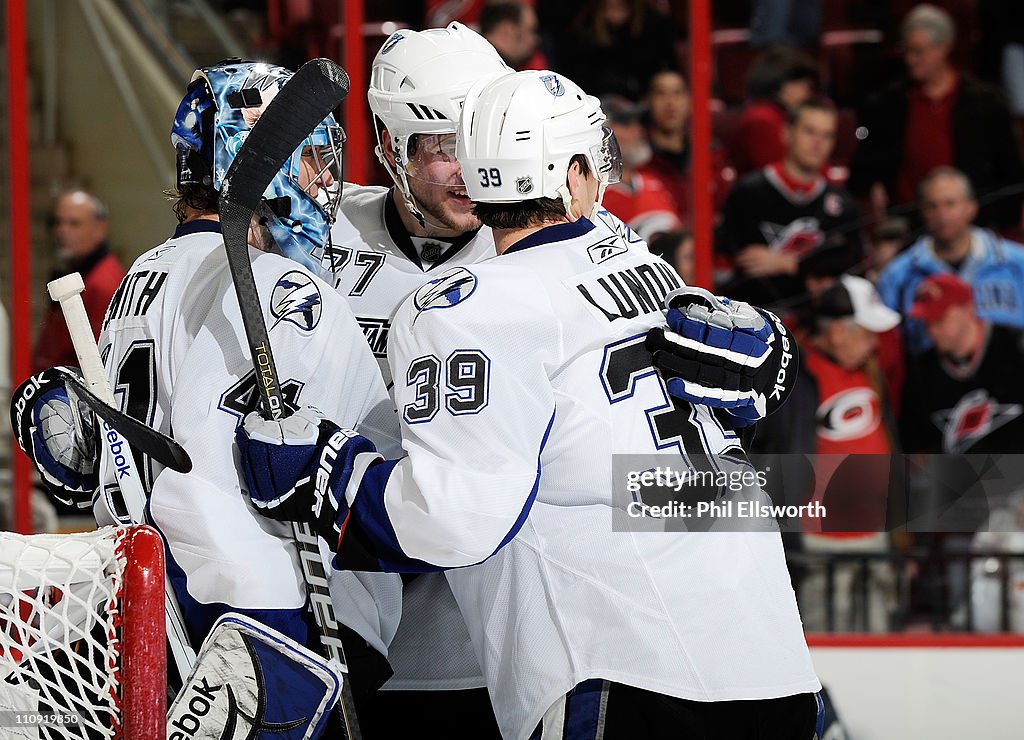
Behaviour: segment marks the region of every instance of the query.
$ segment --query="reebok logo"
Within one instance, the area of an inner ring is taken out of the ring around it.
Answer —
[[[47,380],[44,373],[29,377],[28,384],[22,390],[15,404],[15,416],[18,420],[24,412],[28,403],[41,388],[41,381]],[[17,426],[17,420],[14,425]]]
[[[117,471],[117,478],[120,480],[126,477],[131,477],[131,465],[129,460],[123,452],[125,443],[119,434],[108,422],[104,421],[103,428],[110,452]]]
[[[765,311],[775,324],[775,329],[781,340],[781,348],[782,354],[773,389],[768,396],[781,403],[782,395],[786,392],[789,379],[789,368],[793,361],[793,355],[789,335],[781,321],[773,312]]]
[[[167,740],[186,740],[200,736],[199,732],[202,728],[202,719],[208,715],[213,707],[216,700],[216,694],[222,689],[223,685],[210,686],[207,677],[202,677],[197,684],[192,684],[189,688],[193,695],[188,702],[188,711],[171,722],[171,726],[176,730],[172,732]]]
[[[616,239],[612,238],[605,241],[592,245],[587,249],[590,260],[595,264],[599,264],[613,257],[627,252],[628,248]]]

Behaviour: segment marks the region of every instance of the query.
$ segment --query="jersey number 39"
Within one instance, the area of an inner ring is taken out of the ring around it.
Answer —
[[[403,407],[403,415],[406,422],[412,424],[430,421],[439,411],[443,394],[445,408],[454,416],[478,413],[488,404],[490,372],[490,361],[480,350],[456,350],[443,362],[435,355],[426,355],[411,361],[406,374],[406,385],[414,387],[415,399]],[[442,393],[442,381],[446,390]]]

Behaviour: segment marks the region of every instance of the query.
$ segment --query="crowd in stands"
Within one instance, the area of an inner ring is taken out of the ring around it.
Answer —
[[[754,448],[762,454],[820,454],[806,495],[824,497],[849,515],[845,531],[809,532],[791,541],[794,554],[926,552],[907,587],[901,559],[834,561],[827,584],[820,557],[794,568],[809,628],[883,629],[913,620],[913,605],[941,593],[946,609],[932,626],[997,630],[1007,617],[991,610],[994,576],[1009,590],[1009,621],[1024,629],[1024,560],[944,561],[974,552],[1021,551],[1024,505],[1024,477],[1005,474],[980,473],[972,457],[1024,451],[1024,392],[1016,377],[1024,365],[1024,248],[1020,245],[1024,188],[1024,5],[1016,0],[937,0],[933,3],[751,0],[712,8],[715,73],[713,180],[709,185],[718,213],[714,241],[716,291],[778,311],[797,330],[804,360],[799,389],[778,417],[758,430]],[[424,28],[458,20],[479,28],[514,69],[553,68],[599,97],[623,152],[624,178],[606,192],[605,206],[624,219],[689,280],[693,280],[689,124],[693,102],[687,83],[687,3],[668,0],[588,0],[579,4],[541,0],[426,0],[420,3],[367,3],[367,11],[384,19]],[[812,609],[826,587],[833,594],[834,614],[824,615]],[[907,493],[901,506],[892,505],[896,488]],[[853,453],[864,458],[821,462]]]

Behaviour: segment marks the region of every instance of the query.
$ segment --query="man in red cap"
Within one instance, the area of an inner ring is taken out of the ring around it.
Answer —
[[[1024,387],[1018,377],[1024,364],[1024,330],[989,321],[978,316],[972,286],[952,273],[939,273],[920,281],[907,314],[920,321],[934,346],[909,360],[900,418],[902,444],[907,453],[928,453],[919,472],[907,471],[916,481],[909,488],[918,493],[907,501],[908,531],[915,531],[918,544],[934,548],[937,553],[968,553],[973,532],[986,523],[991,505],[1001,502],[1019,486],[1019,475],[1006,469],[1016,456],[999,453],[1017,453],[1024,448]],[[954,562],[947,573],[940,576],[949,592],[951,625],[966,625],[967,572],[962,560]],[[979,455],[993,455],[987,462],[979,462]],[[925,580],[931,576],[925,571],[919,577]]]
[[[977,314],[971,286],[953,274],[941,273],[922,280],[908,315],[922,321],[934,347],[911,360],[908,366],[901,417],[901,435],[905,451],[936,453],[1006,453],[1024,450],[1024,389],[1017,376],[1024,365],[1024,333],[1019,329],[982,320]]]

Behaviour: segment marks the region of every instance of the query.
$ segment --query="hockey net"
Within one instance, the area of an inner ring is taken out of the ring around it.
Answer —
[[[150,527],[108,527],[92,532],[68,535],[0,533],[0,738],[163,738],[165,733],[166,693],[166,657],[164,614],[164,566],[162,541]]]

